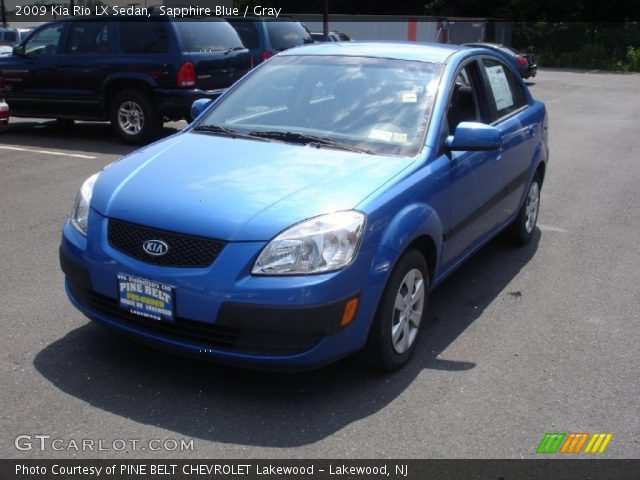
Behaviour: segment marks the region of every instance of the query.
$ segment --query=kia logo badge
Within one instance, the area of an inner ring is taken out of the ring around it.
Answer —
[[[143,245],[143,250],[148,254],[154,256],[160,256],[164,255],[169,251],[169,247],[164,241],[158,240],[146,240]]]

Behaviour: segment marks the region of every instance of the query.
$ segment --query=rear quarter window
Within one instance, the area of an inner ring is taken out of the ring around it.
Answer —
[[[228,23],[224,21],[188,22],[183,21],[175,23],[183,51],[190,52],[201,52],[227,50],[237,48],[244,48],[244,45],[235,29]]]
[[[122,52],[130,54],[155,53],[167,53],[170,49],[170,45],[169,34],[165,23],[156,21],[140,22],[126,21],[120,23],[120,41]]]
[[[229,22],[236,31],[245,47],[249,49],[255,49],[259,47],[260,41],[258,29],[257,25],[253,22],[245,21],[239,21],[233,22]]]
[[[0,39],[5,42],[13,44],[17,41],[17,32],[13,31],[4,31],[1,36],[0,34]]]
[[[308,43],[313,43],[313,40],[309,32],[298,22],[267,22],[266,25],[271,47],[277,51],[281,51]]]

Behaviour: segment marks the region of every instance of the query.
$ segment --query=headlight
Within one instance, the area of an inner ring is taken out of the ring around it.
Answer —
[[[98,172],[90,177],[85,181],[76,197],[71,216],[71,222],[83,235],[87,236],[89,207],[95,183],[99,174]]]
[[[309,274],[327,272],[340,269],[350,264],[354,258],[364,231],[366,216],[362,213],[355,211],[343,211],[315,217],[293,226],[280,234],[275,238],[263,249],[252,270],[252,274],[276,275]]]

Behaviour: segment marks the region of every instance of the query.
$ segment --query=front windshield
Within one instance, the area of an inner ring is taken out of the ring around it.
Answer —
[[[441,64],[378,58],[338,56],[300,56],[274,57],[226,96],[195,128],[219,127],[239,133],[259,136],[265,132],[285,133],[323,138],[339,144],[376,154],[412,156],[420,152],[433,103],[441,70]]]

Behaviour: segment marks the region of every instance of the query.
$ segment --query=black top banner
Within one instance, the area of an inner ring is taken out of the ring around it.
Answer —
[[[134,15],[145,9],[175,6],[192,7],[194,12],[188,16],[223,17],[234,17],[251,15],[283,20],[284,17],[311,14],[319,15],[382,16],[381,21],[397,21],[393,16],[436,17],[451,19],[495,19],[520,22],[640,22],[640,3],[636,0],[575,0],[571,1],[541,0],[408,0],[401,2],[393,2],[386,0],[308,0],[304,2],[297,0],[241,0],[233,2],[226,0],[209,0],[157,1],[148,2],[130,2],[111,0],[97,0],[90,5],[99,5],[113,13],[115,8],[119,15]],[[32,7],[55,7],[56,16],[87,15],[83,8],[89,8],[92,14],[96,14],[96,7],[87,7],[88,2],[79,0],[34,1],[28,0],[2,0],[5,16],[12,17],[18,12],[29,12]],[[11,18],[15,22],[26,22],[24,15],[17,15],[23,18]]]

